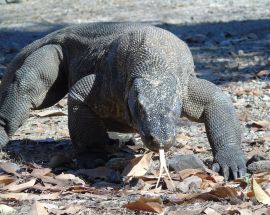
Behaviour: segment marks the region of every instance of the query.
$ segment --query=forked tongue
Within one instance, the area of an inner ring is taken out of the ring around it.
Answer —
[[[160,166],[160,168],[158,180],[156,185],[156,189],[158,187],[160,180],[164,172],[165,169],[165,172],[167,175],[174,189],[175,189],[175,186],[172,180],[170,175],[166,164],[166,160],[165,156],[164,149],[161,148],[162,149],[159,149]]]

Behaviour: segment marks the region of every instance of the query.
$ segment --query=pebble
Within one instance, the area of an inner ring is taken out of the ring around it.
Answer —
[[[188,155],[177,155],[172,158],[168,161],[169,168],[172,170],[176,171],[180,171],[186,169],[202,169],[202,171],[206,167],[200,158],[199,159],[196,155],[190,154]]]
[[[176,185],[176,189],[182,191],[180,192],[187,193],[189,191],[196,191],[200,188],[202,181],[202,179],[200,177],[196,176],[190,176],[192,177],[185,178],[183,181]]]

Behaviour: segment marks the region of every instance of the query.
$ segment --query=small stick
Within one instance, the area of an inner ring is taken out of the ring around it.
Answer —
[[[155,188],[157,188],[161,178],[164,171],[165,169],[165,172],[167,175],[174,189],[175,189],[175,186],[172,180],[170,175],[166,164],[166,160],[165,156],[164,149],[160,149],[159,151],[160,163],[160,170],[158,180]]]

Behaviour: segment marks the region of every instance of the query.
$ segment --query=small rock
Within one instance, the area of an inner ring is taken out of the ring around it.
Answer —
[[[202,179],[200,177],[196,176],[193,176],[189,177],[185,179],[181,182],[178,184],[177,185],[176,189],[180,190],[182,192],[187,193],[189,191],[193,191],[197,192],[200,187],[202,182]]]
[[[7,205],[1,204],[0,205],[0,214],[5,215],[13,215],[17,214],[17,211],[11,207]]]
[[[196,155],[190,154],[188,155],[177,155],[172,158],[168,161],[169,168],[172,170],[176,171],[180,171],[186,169],[200,169],[204,170],[206,166],[204,164]]]

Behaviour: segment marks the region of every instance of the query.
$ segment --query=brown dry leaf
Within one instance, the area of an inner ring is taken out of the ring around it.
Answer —
[[[168,190],[171,191],[175,191],[176,187],[178,187],[179,182],[178,181],[174,181],[174,184],[172,184],[170,180],[166,177],[163,178],[165,179],[163,179],[165,183]]]
[[[253,177],[257,179],[258,178],[259,179],[260,178],[261,179],[270,180],[270,172],[259,172],[261,173],[257,173],[253,174]]]
[[[205,209],[201,212],[204,214],[209,215],[219,215],[221,214],[217,212],[213,209],[209,207]]]
[[[251,125],[251,126],[259,128],[270,128],[270,122],[266,120],[262,120],[258,121],[253,121]]]
[[[13,215],[17,214],[17,211],[11,207],[7,205],[1,204],[0,205],[0,214],[3,215]]]
[[[23,193],[0,193],[0,199],[14,199],[19,201],[30,200],[35,200],[48,199],[53,200],[51,199],[56,199],[58,198],[60,194],[59,193],[47,194],[39,194]]]
[[[16,179],[7,175],[0,175],[0,185],[2,186],[3,185],[7,185],[15,181]]]
[[[199,173],[206,174],[203,170],[197,169],[184,169],[186,170],[182,170],[178,172],[179,177],[183,180],[184,179],[193,175],[195,175]]]
[[[54,179],[66,182],[68,184],[76,184],[85,185],[85,182],[78,177],[74,176],[76,175],[70,174],[65,174],[63,173],[54,177],[56,178]]]
[[[97,178],[104,179],[106,180],[111,174],[113,170],[109,169],[111,168],[105,167],[98,167],[94,169],[80,169],[75,172],[77,174],[81,174],[87,176],[89,180],[93,180]]]
[[[252,186],[254,194],[258,202],[265,204],[270,205],[270,198],[261,187],[258,183],[257,183],[255,178],[253,178],[252,181]]]
[[[16,184],[16,182],[14,182],[4,187],[4,189],[12,192],[20,192],[29,188],[33,187],[36,182],[36,179],[31,179],[31,180],[25,183],[20,184]]]
[[[140,197],[137,201],[123,205],[122,207],[127,208],[132,210],[145,211],[156,213],[160,214],[163,213],[164,209],[162,207],[162,200],[159,198],[150,198]]]
[[[222,187],[218,187],[211,191],[210,194],[218,197],[219,198],[238,197],[238,193],[236,189],[231,187],[223,186]]]
[[[85,182],[72,174],[65,174],[63,173],[57,176],[56,176],[49,171],[51,169],[44,169],[44,170],[32,172],[31,175],[43,181],[43,183],[47,183],[57,185],[61,187],[64,187],[76,184],[85,184]]]
[[[39,117],[44,117],[59,116],[63,116],[67,115],[65,112],[56,110],[47,110],[43,111],[36,113],[32,114]]]
[[[57,215],[68,214],[76,214],[85,209],[85,207],[81,205],[77,204],[74,203],[74,204],[69,205],[59,209],[52,209],[51,211],[52,213]]]
[[[21,169],[20,168],[18,165],[17,165],[13,163],[5,162],[0,162],[0,170],[1,168],[4,172],[12,174],[19,177],[20,175],[16,172]]]
[[[154,152],[150,152],[146,154],[145,154],[142,156],[137,157],[131,160],[127,166],[125,168],[122,173],[122,176],[124,176],[139,177],[145,175],[149,167],[150,163],[153,153]]]
[[[220,175],[216,174],[217,175],[213,175],[209,176],[213,181],[217,183],[221,183],[224,182],[224,177]]]
[[[201,189],[204,190],[210,187],[213,188],[218,186],[219,185],[211,180],[203,179],[202,180]]]
[[[214,171],[207,168],[205,168],[205,171],[207,172],[199,172],[195,174],[197,176],[204,180],[209,180],[216,183],[220,183],[224,181],[224,177],[215,172]],[[208,175],[207,173],[211,174],[212,175]]]
[[[35,201],[35,202],[31,207],[30,211],[29,211],[28,215],[49,215],[49,214],[43,205],[43,204],[37,201]]]
[[[58,180],[53,177],[43,176],[36,176],[37,178],[42,180],[43,183],[47,183],[60,186],[60,187],[64,187],[70,185],[70,183],[66,181],[64,181]]]
[[[40,169],[34,169],[31,173],[32,176],[37,177],[43,176],[47,176],[51,173],[51,169],[49,168],[44,168]]]

